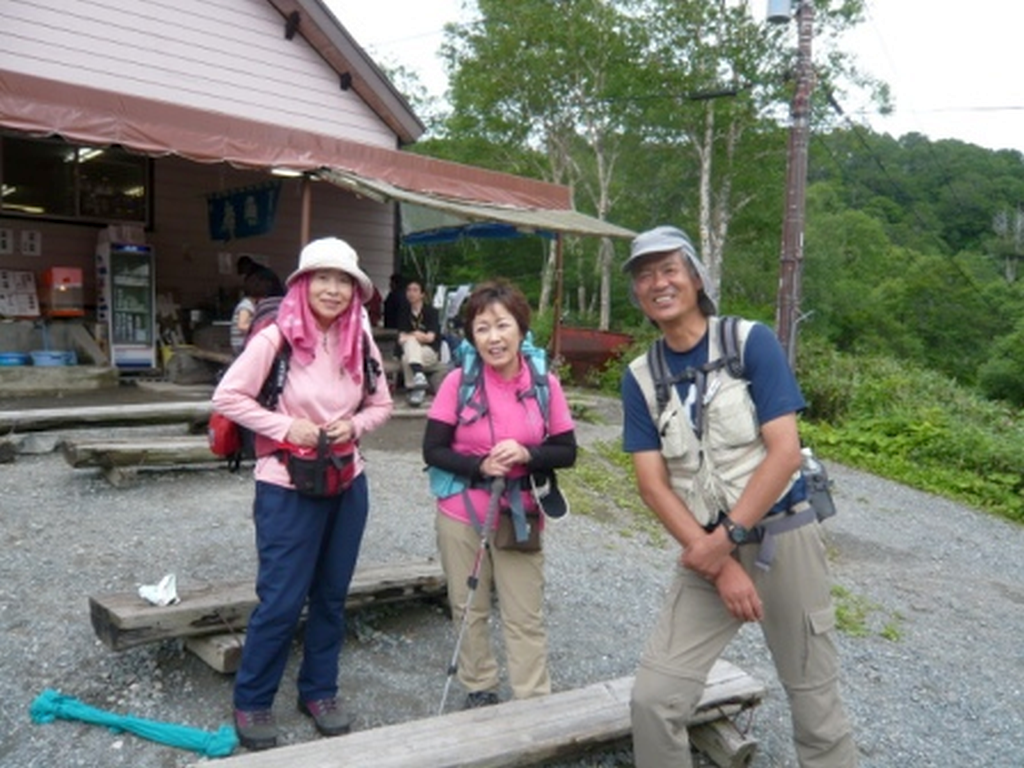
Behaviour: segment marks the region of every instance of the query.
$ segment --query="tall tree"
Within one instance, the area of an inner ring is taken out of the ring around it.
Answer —
[[[749,189],[737,195],[736,178],[741,166],[757,165],[757,157],[740,157],[745,133],[772,125],[787,92],[783,77],[791,49],[784,41],[785,32],[767,25],[752,13],[749,2],[731,0],[564,0],[479,0],[480,21],[472,25],[448,27],[444,52],[451,77],[452,116],[446,124],[447,137],[477,136],[510,150],[530,145],[545,162],[536,175],[572,186],[588,210],[604,219],[618,202],[615,179],[632,145],[645,152],[665,147],[677,149],[676,168],[696,162],[699,178],[697,224],[702,250],[717,285],[732,217],[753,198]],[[818,0],[820,29],[833,32],[856,21],[863,0]],[[604,242],[598,252],[601,303],[600,327],[609,326],[612,244]],[[824,80],[841,71],[842,57],[829,57],[822,67]],[[679,212],[661,208],[638,224],[644,226],[653,219],[677,220]]]
[[[996,258],[1002,263],[1003,273],[1006,281],[1011,283],[1016,280],[1020,262],[1024,259],[1024,212],[1019,205],[1011,211],[1004,207],[999,209],[994,216],[992,226],[997,238],[994,249]]]
[[[670,143],[694,157],[699,168],[697,229],[703,254],[716,289],[721,276],[730,226],[734,216],[755,199],[753,187],[737,195],[736,177],[750,164],[762,164],[757,155],[744,152],[747,135],[784,120],[790,95],[794,48],[791,29],[768,25],[746,0],[708,0],[684,2],[677,0],[637,0],[634,10],[646,19],[647,49],[646,76],[653,98],[643,103],[637,127],[656,143]],[[815,0],[817,39],[828,43],[815,59],[815,73],[825,89],[832,93],[840,81],[869,90],[871,97],[884,105],[883,92],[873,80],[858,73],[834,41],[861,18],[863,0]],[[782,179],[772,179],[769,183],[780,184]]]
[[[515,4],[497,0],[478,0],[481,18],[475,25],[447,28],[444,52],[451,76],[452,117],[448,124],[448,135],[482,134],[497,145],[511,147],[532,146],[547,163],[537,171],[543,178],[570,186],[584,197],[588,207],[598,218],[606,219],[612,207],[612,182],[620,152],[622,107],[614,98],[630,80],[631,62],[638,58],[625,29],[629,22],[611,3],[594,0],[519,0]],[[610,272],[614,253],[611,241],[603,240],[598,252],[601,274],[601,327],[607,328],[610,320]],[[541,295],[550,295],[551,271],[550,258]]]

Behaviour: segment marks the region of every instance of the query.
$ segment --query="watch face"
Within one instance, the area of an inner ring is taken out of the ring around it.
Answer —
[[[731,541],[736,544],[743,544],[747,537],[747,529],[734,523],[728,530],[728,536]]]

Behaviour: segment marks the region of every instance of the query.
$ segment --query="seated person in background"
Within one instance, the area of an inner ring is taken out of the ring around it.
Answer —
[[[397,329],[400,318],[407,303],[405,296],[405,278],[399,273],[395,273],[390,276],[389,283],[389,292],[383,303],[383,327]]]
[[[378,289],[374,286],[372,296],[366,301],[365,305],[369,321],[371,328],[379,327],[381,324],[383,309],[383,299]]]
[[[422,282],[415,278],[408,281],[406,288],[407,305],[398,320],[398,342],[405,385],[409,391],[408,403],[415,407],[422,405],[428,385],[425,369],[434,366],[439,362],[441,338],[438,311],[425,301],[425,294]]]

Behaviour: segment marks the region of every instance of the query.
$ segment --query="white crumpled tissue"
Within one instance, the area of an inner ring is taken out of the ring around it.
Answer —
[[[176,579],[175,574],[171,573],[163,577],[157,585],[141,585],[138,590],[139,596],[152,604],[159,606],[166,606],[178,603],[180,600],[177,594],[176,587]]]

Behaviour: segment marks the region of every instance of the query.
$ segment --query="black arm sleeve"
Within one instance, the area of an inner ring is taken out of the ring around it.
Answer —
[[[529,451],[531,458],[527,465],[529,470],[547,470],[572,466],[576,462],[577,446],[574,430],[550,436],[540,446],[530,447]]]
[[[428,465],[452,472],[456,475],[473,479],[481,478],[479,469],[484,457],[462,454],[452,449],[451,445],[454,438],[455,426],[435,419],[428,419],[423,439],[423,458]]]

